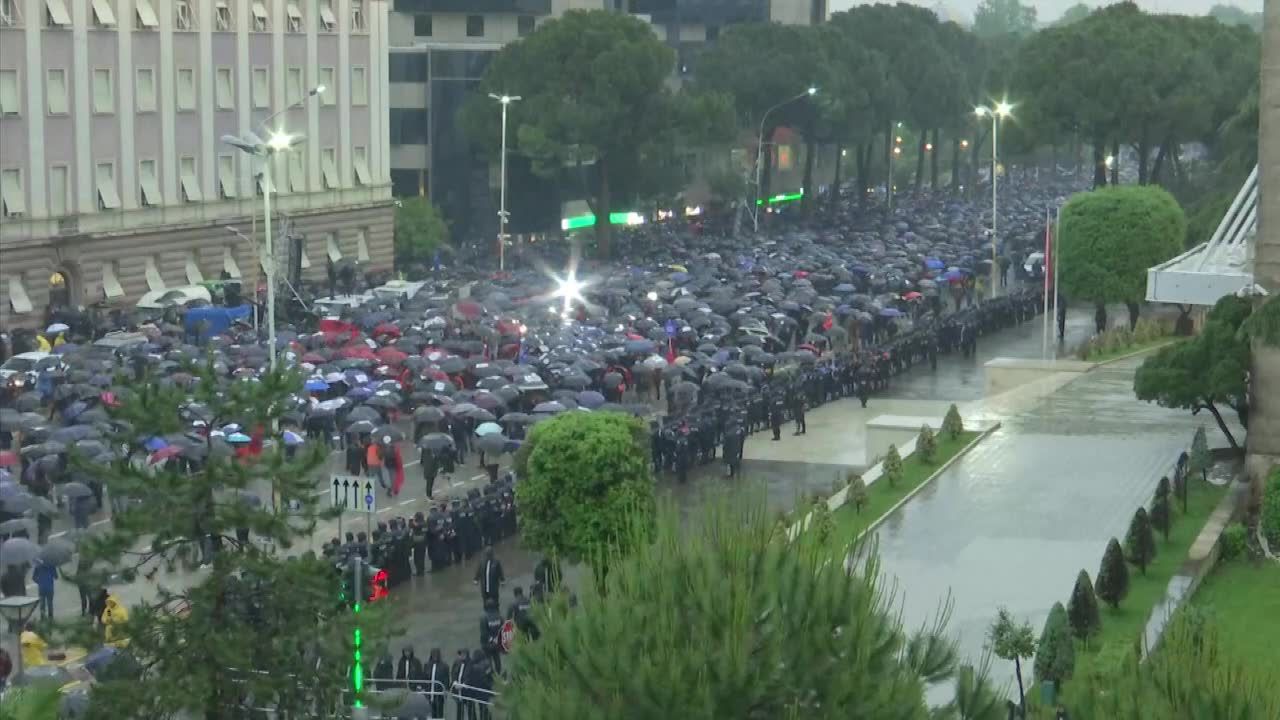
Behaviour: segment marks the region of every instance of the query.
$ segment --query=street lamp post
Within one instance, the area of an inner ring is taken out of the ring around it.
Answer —
[[[761,175],[762,171],[764,139],[763,135],[767,119],[770,113],[797,100],[815,95],[817,91],[816,87],[811,86],[804,91],[777,104],[767,109],[762,116],[758,133],[758,142],[755,172],[755,185],[753,215],[753,230],[758,233],[759,225],[759,213],[761,189]]]
[[[273,187],[271,172],[272,161],[277,154],[287,151],[305,138],[301,135],[292,135],[283,131],[269,128],[271,121],[283,114],[302,105],[325,91],[325,85],[319,85],[309,91],[305,97],[271,115],[261,124],[260,130],[269,137],[265,141],[251,131],[244,136],[223,135],[222,141],[252,156],[263,158],[264,234],[265,269],[267,276],[267,311],[269,368],[274,372],[277,368],[275,285],[276,264],[272,235],[271,194]]]
[[[979,118],[990,116],[992,121],[992,159],[991,182],[992,186],[991,259],[992,264],[990,277],[992,298],[996,296],[999,276],[998,257],[998,236],[997,232],[998,222],[997,212],[998,206],[997,194],[998,180],[998,135],[999,119],[1009,115],[1012,109],[1011,105],[1003,101],[992,107],[980,106],[975,109],[975,113]]]
[[[500,162],[500,198],[498,248],[499,271],[505,270],[505,260],[506,228],[508,217],[506,206],[507,174],[506,164],[507,152],[507,122],[508,108],[511,103],[523,99],[519,96],[501,95],[490,93],[489,97],[501,103],[501,139]]]
[[[13,596],[0,599],[0,616],[17,627],[16,660],[16,670],[10,682],[15,685],[21,678],[24,672],[23,657],[21,642],[21,634],[24,626],[33,614],[39,602],[39,598],[30,596]]]

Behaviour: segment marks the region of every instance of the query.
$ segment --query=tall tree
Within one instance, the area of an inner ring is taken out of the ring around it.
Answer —
[[[1145,576],[1146,568],[1154,559],[1157,551],[1151,522],[1145,507],[1138,507],[1132,519],[1125,540],[1125,548],[1127,560],[1139,568],[1141,573]]]
[[[394,247],[396,266],[401,269],[410,264],[430,262],[436,250],[448,249],[448,226],[437,208],[426,197],[417,197],[403,199],[395,211]]]
[[[1090,6],[1080,2],[1066,9],[1062,14],[1053,24],[1057,26],[1068,25],[1083,20],[1088,17],[1092,10]]]
[[[1073,636],[1087,644],[1090,638],[1101,629],[1101,620],[1095,592],[1087,571],[1082,569],[1077,578],[1068,605],[1067,611],[1069,623]]]
[[[1029,35],[1036,30],[1037,14],[1035,7],[1031,5],[1024,5],[1017,0],[981,0],[975,11],[973,30],[980,38],[1021,38]]]
[[[1030,659],[1037,652],[1037,645],[1031,626],[1025,621],[1021,623],[1016,622],[1007,608],[1000,607],[996,618],[987,631],[988,648],[998,657],[1014,662],[1016,679],[1019,692],[1019,707],[1023,709],[1024,718],[1026,704],[1021,665],[1022,659]]]
[[[675,63],[673,52],[659,40],[647,22],[623,13],[573,10],[538,26],[537,30],[520,41],[506,45],[493,60],[464,113],[465,121],[479,139],[497,138],[496,119],[488,94],[516,94],[522,98],[508,117],[515,148],[534,159],[536,171],[552,177],[568,166],[587,179],[588,203],[596,217],[595,234],[600,256],[610,256],[611,225],[606,220],[614,205],[614,188],[624,181],[627,171],[652,154],[661,152],[675,130],[676,100],[667,83]]]
[[[1055,603],[1051,609],[1036,645],[1034,668],[1036,678],[1041,681],[1050,680],[1061,686],[1062,682],[1071,676],[1075,661],[1075,648],[1066,610],[1061,603]]]
[[[1129,588],[1129,575],[1123,551],[1118,540],[1113,538],[1109,541],[1103,556],[1097,578],[1096,592],[1098,597],[1115,609],[1127,595]]]
[[[615,553],[604,587],[584,587],[573,611],[563,597],[554,599],[539,618],[540,639],[517,649],[500,702],[524,720],[581,720],[601,718],[742,718],[855,716],[864,720],[924,720],[932,716],[924,695],[927,684],[958,681],[957,698],[944,712],[972,720],[1003,720],[1003,707],[979,668],[958,672],[956,647],[944,633],[945,608],[937,622],[916,631],[907,631],[886,598],[875,559],[846,566],[830,559],[848,556],[847,537],[824,543],[807,531],[792,541],[776,530],[762,502],[745,506],[714,506],[688,524],[674,507],[660,512],[655,535],[650,539],[645,519],[629,554]]]

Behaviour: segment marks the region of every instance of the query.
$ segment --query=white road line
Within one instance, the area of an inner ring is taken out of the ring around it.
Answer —
[[[410,499],[399,502],[397,506],[404,506],[412,504],[420,501],[420,499]]]

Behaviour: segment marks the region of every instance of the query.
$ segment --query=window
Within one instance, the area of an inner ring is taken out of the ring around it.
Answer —
[[[95,176],[99,210],[120,209],[120,202],[114,174],[114,164],[110,162],[101,162],[96,165]]]
[[[414,16],[414,35],[420,37],[430,37],[433,33],[433,23],[432,16],[428,14],[419,14]]]
[[[45,0],[46,11],[47,26],[51,28],[62,27],[69,27],[71,24],[71,18],[66,7],[64,0]]]
[[[29,313],[34,309],[26,293],[21,274],[8,275],[8,281],[9,301],[14,312],[20,314]]]
[[[342,254],[335,233],[330,233],[326,235],[326,255],[330,261],[336,263],[342,259]]]
[[[197,285],[204,282],[204,276],[199,266],[198,257],[198,251],[192,250],[186,254],[185,263],[185,273],[188,284]]]
[[[403,82],[423,83],[427,82],[429,65],[428,54],[424,52],[406,52],[398,53],[394,52],[389,55],[388,72],[390,83]]]
[[[270,82],[268,69],[263,67],[256,67],[252,69],[252,100],[253,108],[258,109],[267,109],[270,105]]]
[[[218,0],[215,4],[215,28],[219,31],[234,31],[234,26],[233,16],[226,0]]]
[[[307,183],[304,153],[300,152],[286,153],[288,169],[288,182],[284,184],[294,193],[304,193],[307,189]]]
[[[198,202],[202,199],[197,171],[196,160],[194,156],[181,156],[179,162],[180,185],[184,202]]]
[[[364,0],[351,0],[351,31],[362,31],[366,29],[364,7]]]
[[[231,247],[225,247],[223,255],[223,271],[231,278],[241,278],[241,272],[236,261],[234,252]]]
[[[359,230],[356,235],[357,257],[357,262],[368,262],[370,259],[365,231]]]
[[[466,18],[466,35],[469,37],[483,37],[485,24],[483,15],[468,15]]]
[[[391,145],[426,145],[429,125],[427,109],[390,108],[389,115],[389,141]]]
[[[351,68],[351,104],[354,106],[364,106],[368,104],[368,91],[366,69],[361,66],[355,66]]]
[[[101,28],[110,28],[116,26],[116,19],[110,0],[92,0],[92,13],[95,26]]]
[[[705,30],[707,42],[713,42],[719,38],[720,27],[716,25],[708,25]]]
[[[174,19],[175,29],[179,31],[191,31],[196,30],[195,17],[191,5],[191,0],[175,0],[174,9]]]
[[[216,108],[220,110],[231,110],[234,106],[234,89],[232,69],[228,67],[219,67],[215,72]]]
[[[147,207],[160,205],[162,201],[158,181],[156,169],[156,161],[152,159],[139,161],[139,184],[141,205]]]
[[[158,267],[154,257],[150,256],[145,259],[144,268],[144,273],[149,291],[157,291],[164,290],[166,286]]]
[[[64,69],[47,69],[46,90],[49,115],[59,115],[67,113],[68,108],[67,103],[66,72]]]
[[[368,155],[367,148],[362,146],[357,146],[353,148],[353,165],[355,181],[355,185],[371,185],[371,177],[368,165]]]
[[[235,155],[224,154],[218,156],[218,176],[219,196],[223,199],[231,199],[236,198]]]
[[[304,25],[302,13],[297,3],[291,1],[286,5],[287,25],[287,31],[293,33],[299,33],[304,32]]]
[[[528,34],[532,33],[535,28],[535,17],[530,15],[522,15],[517,17],[517,25],[518,35],[521,37],[527,36]]]
[[[319,84],[324,87],[324,91],[320,93],[320,104],[326,106],[331,106],[335,104],[336,100],[335,69],[332,67],[322,67],[319,71]]]
[[[334,0],[320,0],[320,19],[322,30],[331,32],[337,29],[337,21],[332,5]]]
[[[0,209],[4,217],[21,216],[25,211],[25,200],[22,181],[22,174],[20,169],[5,169],[0,171]]]
[[[299,102],[303,99],[303,80],[302,69],[297,67],[291,67],[287,69],[286,80],[286,104],[291,106]]]
[[[111,70],[105,68],[93,69],[93,112],[107,114],[114,112],[114,91]]]
[[[336,158],[336,150],[333,148],[324,148],[321,154],[323,180],[325,189],[337,189],[341,186],[338,181],[338,176]]]
[[[136,72],[135,93],[135,101],[137,112],[150,112],[155,111],[156,107],[155,76],[153,68],[138,68]]]
[[[104,262],[102,272],[103,278],[102,285],[104,296],[108,299],[123,297],[125,294],[118,278],[118,264],[114,261]]]
[[[51,217],[61,217],[68,214],[69,203],[68,199],[69,191],[69,168],[64,165],[50,167],[49,182],[50,186],[49,203],[49,213]]]
[[[253,30],[259,32],[265,32],[270,29],[269,25],[267,8],[263,2],[255,2],[252,4],[253,26]]]
[[[136,24],[136,29],[156,29],[158,26],[158,19],[150,0],[135,0]]]
[[[0,115],[19,115],[21,108],[21,98],[19,88],[18,73],[17,69],[2,69],[0,73]]]
[[[177,72],[176,93],[176,102],[178,111],[187,111],[194,110],[196,106],[196,82],[193,68],[179,68]]]

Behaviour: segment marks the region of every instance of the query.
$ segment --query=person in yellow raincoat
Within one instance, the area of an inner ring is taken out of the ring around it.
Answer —
[[[28,669],[49,664],[46,657],[47,643],[34,631],[27,629],[22,632],[20,638],[20,644],[24,669]]]
[[[52,352],[53,346],[43,333],[36,336],[37,348],[38,351],[47,353]]]
[[[121,627],[128,619],[128,610],[115,595],[108,595],[105,608],[100,619],[105,629],[105,644],[120,648],[127,647],[129,643],[128,638],[124,636]]]

